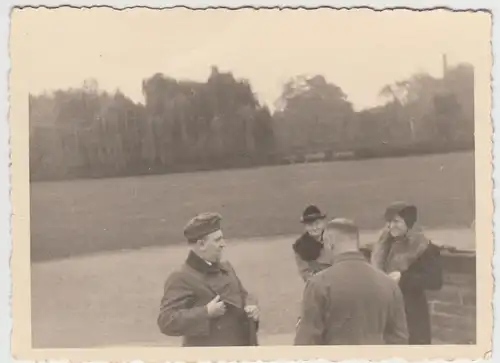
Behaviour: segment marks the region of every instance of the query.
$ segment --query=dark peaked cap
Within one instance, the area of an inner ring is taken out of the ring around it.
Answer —
[[[193,218],[188,222],[184,228],[184,235],[191,244],[206,236],[220,229],[220,223],[222,218],[220,214],[211,212],[207,212],[199,214]]]

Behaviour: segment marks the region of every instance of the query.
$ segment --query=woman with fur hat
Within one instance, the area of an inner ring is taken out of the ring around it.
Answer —
[[[378,241],[374,246],[371,258],[372,264],[385,272],[399,283],[405,303],[405,309],[409,334],[409,344],[416,345],[431,344],[431,329],[429,309],[425,290],[439,290],[442,285],[442,269],[440,257],[440,249],[430,241],[416,225],[417,219],[417,207],[403,202],[395,202],[387,208],[385,214],[386,225]]]
[[[301,222],[305,228],[305,232],[296,241],[293,245],[296,261],[300,276],[306,282],[311,276],[324,269],[331,266],[331,255],[325,247],[323,243],[323,236],[325,225],[326,214],[322,213],[320,209],[314,205],[309,205],[304,211],[301,218]]]

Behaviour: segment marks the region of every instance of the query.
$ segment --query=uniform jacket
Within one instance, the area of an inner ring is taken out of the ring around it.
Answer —
[[[397,283],[381,271],[376,269],[369,263],[361,252],[350,252],[339,255],[334,258],[333,265],[310,278],[307,282],[303,297],[301,318],[297,326],[295,345],[349,345],[408,344],[408,333],[403,298]]]
[[[168,278],[164,287],[164,293],[157,322],[161,332],[166,335],[173,336],[183,336],[183,346],[242,346],[257,345],[257,335],[258,324],[248,318],[243,307],[248,304],[256,304],[256,300],[250,296],[242,285],[230,263],[222,262],[217,265],[209,265],[193,252],[190,252],[186,262],[179,271],[172,273]],[[205,305],[218,295],[226,302],[226,312],[223,316],[216,318],[209,318]]]
[[[306,232],[293,244],[293,249],[295,254],[295,258],[299,273],[303,280],[306,281],[311,277],[320,271],[332,265],[332,260],[331,255],[328,250],[324,246],[324,244],[318,241]]]

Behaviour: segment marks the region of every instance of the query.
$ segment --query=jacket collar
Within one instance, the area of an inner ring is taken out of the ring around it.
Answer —
[[[351,261],[356,260],[360,261],[367,262],[367,260],[361,251],[350,251],[352,252],[347,252],[336,255],[333,258],[333,264],[343,261]]]
[[[222,271],[227,271],[220,263],[215,263],[209,264],[193,251],[190,251],[186,260],[186,265],[187,265],[197,271],[204,274],[215,273]]]

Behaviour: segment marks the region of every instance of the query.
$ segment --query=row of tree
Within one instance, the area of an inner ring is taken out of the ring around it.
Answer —
[[[381,148],[412,148],[449,150],[457,148],[473,147],[474,129],[474,68],[468,64],[460,64],[455,67],[445,69],[443,78],[436,78],[424,73],[418,73],[406,80],[387,85],[380,90],[380,96],[387,100],[384,105],[355,112],[345,93],[335,84],[327,82],[323,76],[308,77],[297,77],[286,83],[282,96],[277,104],[277,110],[273,115],[276,133],[282,151],[293,152],[293,150],[330,149],[337,151],[366,150],[376,151]]]
[[[427,149],[432,145],[451,150],[458,145],[473,145],[474,119],[474,77],[472,65],[462,64],[447,70],[441,79],[425,74],[417,74],[407,80],[388,85],[381,92],[381,97],[388,97],[387,104],[356,113],[343,90],[320,75],[310,77],[300,76],[292,79],[285,85],[274,114],[257,100],[248,81],[238,80],[230,73],[222,73],[215,66],[206,82],[180,81],[158,73],[144,80],[142,86],[145,101],[144,105],[135,103],[118,91],[114,94],[100,91],[95,80],[87,80],[80,89],[60,90],[50,94],[30,95],[30,164],[32,180],[80,177],[98,177],[172,172],[257,165],[280,162],[286,155],[325,151],[361,151],[424,145]]]

